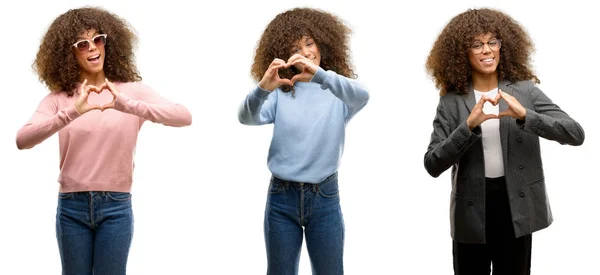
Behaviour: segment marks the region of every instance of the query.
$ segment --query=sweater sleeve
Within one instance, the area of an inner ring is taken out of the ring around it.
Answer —
[[[72,121],[80,116],[74,106],[59,109],[58,102],[58,95],[51,93],[42,100],[34,114],[29,120],[17,133],[16,140],[17,148],[21,150],[33,148],[33,147],[42,142],[66,126]]]
[[[277,90],[270,92],[263,89],[257,85],[247,96],[238,109],[238,118],[239,122],[245,125],[262,125],[272,123],[275,119],[275,113],[277,101],[278,99]]]
[[[192,122],[192,118],[191,114],[187,108],[180,104],[172,102],[158,94],[149,87],[141,84],[142,83],[136,83],[135,85],[140,88],[135,89],[136,97],[140,99],[133,99],[129,97],[121,91],[117,97],[114,108],[119,111],[126,113],[135,115],[143,119],[169,126],[178,127],[189,126]]]
[[[360,85],[358,81],[339,75],[333,71],[326,71],[319,67],[316,73],[310,81],[312,82],[320,84],[322,89],[329,89],[333,95],[340,99],[344,103],[348,109],[346,116],[346,121],[351,118],[366,105],[369,99],[369,93]]]

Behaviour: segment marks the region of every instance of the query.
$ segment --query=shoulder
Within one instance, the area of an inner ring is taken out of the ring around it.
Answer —
[[[460,101],[463,101],[465,96],[466,98],[467,96],[467,94],[460,94],[456,92],[449,92],[445,94],[441,96],[440,95],[439,101],[441,106],[442,105],[456,104]]]
[[[536,88],[536,84],[533,81],[529,80],[523,80],[519,81],[511,82],[507,81],[505,82],[505,86],[506,86],[513,90],[517,92],[524,93],[530,93]]]
[[[113,82],[117,88],[120,88],[124,90],[139,91],[153,90],[151,88],[151,87],[141,82]]]
[[[136,99],[140,99],[144,97],[146,95],[153,94],[154,90],[149,86],[141,82],[113,82],[114,84],[120,92],[126,94],[128,97]]]

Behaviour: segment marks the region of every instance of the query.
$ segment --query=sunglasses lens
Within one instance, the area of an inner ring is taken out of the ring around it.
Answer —
[[[87,41],[80,41],[80,42],[76,44],[77,49],[80,51],[84,51],[88,50],[89,46],[89,42]]]
[[[93,41],[96,46],[104,46],[106,42],[106,38],[103,36],[98,36],[94,37]]]

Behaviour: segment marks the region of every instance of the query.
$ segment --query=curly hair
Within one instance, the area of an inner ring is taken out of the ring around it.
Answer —
[[[272,61],[276,58],[287,60],[291,55],[290,50],[293,44],[306,36],[313,38],[321,54],[320,67],[326,70],[331,70],[341,75],[352,78],[356,78],[350,60],[349,39],[351,31],[339,18],[332,14],[320,10],[309,8],[295,8],[279,14],[269,23],[258,42],[251,71],[252,77],[257,81],[261,80]],[[294,67],[287,69],[280,69],[279,74],[282,78],[289,78],[298,73]],[[280,88],[285,92],[292,90],[291,86],[284,85]]]
[[[72,96],[80,72],[80,68],[72,50],[72,46],[77,40],[79,35],[84,31],[95,28],[99,33],[107,34],[107,41],[105,47],[105,58],[103,69],[107,78],[115,81],[124,82],[140,81],[141,77],[134,62],[134,46],[137,41],[137,37],[123,19],[105,10],[98,8],[85,7],[78,9],[72,9],[57,17],[48,29],[42,40],[34,62],[32,66],[34,70],[38,75],[41,82],[45,84],[51,91],[64,92]]]
[[[534,49],[533,43],[524,28],[509,16],[502,12],[490,9],[470,9],[453,18],[446,26],[436,40],[426,62],[426,70],[434,79],[436,87],[440,90],[441,97],[449,92],[455,92],[459,94],[466,94],[470,83],[472,74],[468,56],[468,47],[476,35],[491,33],[497,38],[502,40],[502,45],[500,49],[501,57],[497,68],[498,78],[512,81],[531,80],[537,83],[541,83],[531,68],[530,61],[530,56]]]

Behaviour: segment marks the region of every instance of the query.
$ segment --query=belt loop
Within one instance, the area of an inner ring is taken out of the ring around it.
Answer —
[[[311,189],[313,189],[313,193],[316,193],[317,191],[318,185],[317,184],[313,184],[313,188]]]

